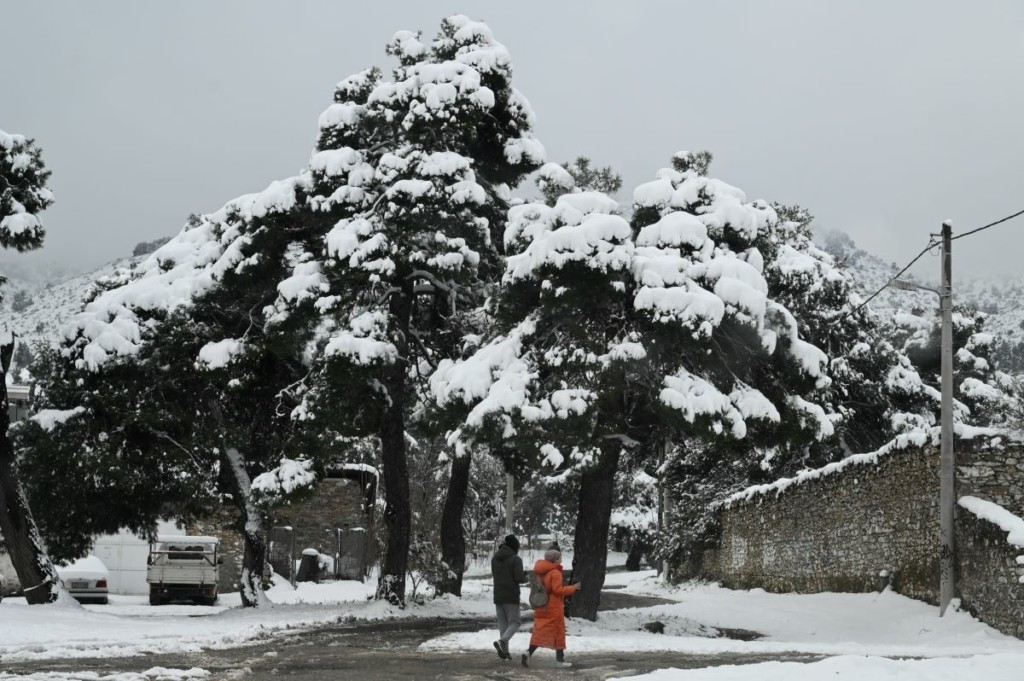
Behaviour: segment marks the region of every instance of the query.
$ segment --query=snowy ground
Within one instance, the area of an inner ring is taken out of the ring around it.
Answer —
[[[831,656],[814,664],[771,663],[697,670],[665,670],[637,678],[654,681],[803,680],[830,678],[838,681],[880,678],[921,679],[983,678],[990,681],[1019,679],[1024,665],[1024,642],[1002,635],[965,614],[952,612],[940,620],[936,608],[891,593],[863,594],[778,595],[758,591],[732,591],[701,583],[666,590],[651,572],[633,573],[610,573],[606,586],[632,594],[662,596],[676,603],[605,614],[597,623],[569,620],[568,655],[616,651],[667,651],[705,655],[717,653],[807,653]],[[295,591],[285,583],[268,592],[276,607],[265,611],[241,610],[236,593],[225,595],[217,607],[172,606],[150,607],[143,597],[113,597],[110,605],[78,608],[27,605],[15,598],[0,602],[0,657],[1,661],[86,657],[112,657],[233,647],[288,631],[336,622],[409,617],[492,617],[489,579],[467,579],[463,599],[445,598],[401,610],[371,600],[374,583],[305,584]],[[422,644],[420,651],[478,651],[492,655],[493,630],[485,628],[478,632],[445,635]],[[90,677],[107,681],[155,681],[161,679],[204,678],[204,670],[153,669],[146,672]],[[719,629],[740,629],[760,632],[764,638],[747,641],[718,636]],[[62,673],[22,677],[49,681],[91,678],[87,675],[67,676]],[[665,635],[646,633],[640,626],[656,620],[665,624]],[[521,650],[529,643],[526,631],[513,638],[512,649]],[[0,671],[1,681],[17,678]]]

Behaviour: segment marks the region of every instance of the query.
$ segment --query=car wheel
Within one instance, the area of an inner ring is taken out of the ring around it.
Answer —
[[[151,606],[158,606],[163,604],[163,599],[159,596],[154,595],[150,595],[149,602]]]

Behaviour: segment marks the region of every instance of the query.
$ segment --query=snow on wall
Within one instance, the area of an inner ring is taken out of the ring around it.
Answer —
[[[957,510],[957,550],[959,567],[957,578],[958,593],[962,594],[965,605],[972,614],[1001,631],[1024,638],[1024,558],[1022,548],[1024,541],[1024,521],[1021,517],[994,503],[977,497],[960,497]]]
[[[1024,519],[1014,514],[995,503],[971,496],[963,496],[958,501],[959,506],[966,509],[979,518],[994,524],[1007,533],[1006,539],[1010,544],[1024,549]]]
[[[817,469],[808,469],[791,478],[783,478],[767,484],[752,486],[734,494],[726,500],[726,504],[749,500],[757,496],[773,493],[778,496],[792,486],[840,473],[853,466],[868,465],[878,465],[881,457],[913,447],[920,447],[930,444],[937,447],[939,443],[940,428],[936,427],[927,431],[919,430],[899,435],[893,440],[874,452],[852,455],[846,458]],[[955,424],[954,431],[960,441],[965,441],[985,437],[1001,438],[1005,434],[998,429],[977,427],[961,424]]]

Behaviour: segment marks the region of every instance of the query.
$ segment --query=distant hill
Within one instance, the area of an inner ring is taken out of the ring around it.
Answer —
[[[1024,373],[1024,276],[1014,278],[990,278],[980,277],[955,280],[953,295],[954,305],[964,305],[987,313],[985,329],[997,338],[997,359],[1002,370],[1014,373]],[[828,230],[815,235],[817,244],[844,265],[853,275],[859,293],[865,298],[881,288],[901,269],[902,265],[888,263],[857,246],[850,236],[839,230]],[[931,313],[938,314],[938,299],[935,293],[927,291],[907,291],[887,288],[870,303],[871,309],[883,318],[899,311],[913,311],[927,317]],[[934,281],[917,281],[924,286],[939,289],[937,277]],[[904,277],[913,281],[913,277]]]
[[[99,278],[109,276],[124,268],[129,268],[140,261],[142,257],[132,257],[117,260],[84,274],[70,275],[60,269],[49,269],[38,267],[8,267],[7,260],[0,260],[0,269],[9,280],[3,290],[3,300],[0,304],[0,315],[5,327],[16,332],[18,343],[11,373],[16,377],[29,360],[34,347],[39,343],[50,345],[60,341],[62,329],[75,313],[80,312],[94,290],[94,284]]]

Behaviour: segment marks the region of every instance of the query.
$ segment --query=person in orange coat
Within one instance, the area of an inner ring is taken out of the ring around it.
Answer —
[[[544,584],[548,597],[547,605],[534,609],[534,625],[528,652],[521,656],[522,666],[529,666],[529,660],[539,647],[554,649],[556,653],[556,662],[559,667],[567,667],[571,664],[564,661],[564,652],[566,645],[566,630],[564,612],[564,599],[581,589],[581,584],[577,583],[567,586],[563,586],[563,568],[561,564],[561,552],[555,548],[545,552],[544,559],[535,562],[534,571]]]

